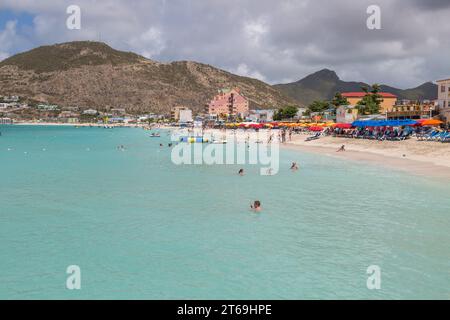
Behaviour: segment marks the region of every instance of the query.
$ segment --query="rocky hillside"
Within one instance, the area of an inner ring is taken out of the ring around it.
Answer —
[[[327,69],[323,69],[304,78],[296,82],[292,83],[275,85],[274,87],[278,89],[299,103],[307,105],[316,100],[328,100],[332,98],[336,92],[348,92],[361,91],[361,86],[368,86],[368,84],[362,82],[346,81],[341,80],[335,72]],[[399,99],[420,100],[433,100],[437,98],[437,85],[430,82],[427,82],[415,88],[404,90],[385,85],[381,85],[381,91],[388,92],[397,95]]]
[[[295,100],[284,95],[270,85],[255,79],[235,75],[208,65],[187,61],[167,63],[159,63],[130,52],[116,51],[104,43],[84,41],[66,43],[40,47],[27,52],[18,54],[0,62],[0,94],[25,96],[33,100],[66,106],[92,107],[101,110],[120,107],[126,108],[130,112],[154,112],[167,113],[173,105],[185,105],[196,111],[201,111],[218,89],[225,87],[239,87],[241,91],[250,101],[251,107],[259,106],[265,108],[295,104]]]

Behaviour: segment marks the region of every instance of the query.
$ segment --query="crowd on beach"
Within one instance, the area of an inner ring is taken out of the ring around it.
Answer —
[[[355,128],[347,129],[337,128],[321,133],[324,135],[330,135],[334,137],[339,137],[359,139],[366,139],[382,141],[386,140],[395,141],[400,141],[415,137],[419,140],[424,141],[429,141],[450,142],[450,131],[431,127],[415,127],[405,126],[403,127],[392,127],[370,128]]]

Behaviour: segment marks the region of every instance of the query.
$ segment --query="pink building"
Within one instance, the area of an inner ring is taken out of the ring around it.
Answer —
[[[222,89],[218,91],[218,93],[211,101],[207,106],[207,113],[211,115],[247,115],[249,111],[249,102],[244,96],[240,94],[240,90],[237,88],[232,89]]]

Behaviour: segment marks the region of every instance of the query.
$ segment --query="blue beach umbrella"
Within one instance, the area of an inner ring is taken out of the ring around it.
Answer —
[[[359,120],[352,122],[352,126],[357,127],[383,127],[387,126],[392,127],[404,126],[408,126],[417,124],[417,121],[411,120],[367,120],[365,121]]]

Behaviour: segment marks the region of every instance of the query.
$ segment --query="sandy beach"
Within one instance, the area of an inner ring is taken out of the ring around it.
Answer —
[[[311,141],[304,141],[310,134],[303,134],[293,134],[291,141],[281,145],[282,148],[289,148],[295,150],[319,154],[326,156],[344,159],[351,161],[362,162],[391,168],[422,176],[428,176],[445,180],[450,180],[450,144],[430,141],[418,141],[415,137],[404,141],[381,141],[361,139],[326,137]],[[244,141],[248,134],[242,130],[236,130],[236,138],[240,141]],[[212,133],[215,137],[219,137],[225,133],[223,131],[215,129],[213,130],[208,130],[204,133]],[[345,145],[346,152],[335,152],[343,145]],[[275,137],[278,136],[278,130],[272,130]],[[266,130],[260,130],[262,137]],[[228,135],[230,130],[227,130]]]
[[[308,152],[318,153],[323,155],[385,166],[409,172],[415,174],[450,179],[450,144],[427,141],[419,141],[414,138],[404,141],[379,141],[360,139],[325,137],[315,140],[309,142],[305,141],[307,135],[293,135],[292,141],[290,141],[284,146]],[[343,145],[345,145],[346,152],[335,152]]]

